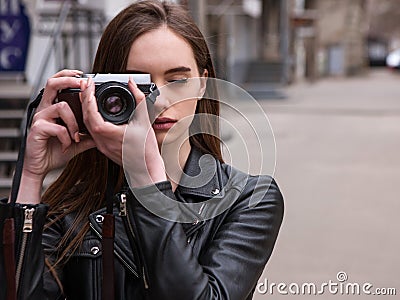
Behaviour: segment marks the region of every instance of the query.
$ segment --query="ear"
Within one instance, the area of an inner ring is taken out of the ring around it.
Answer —
[[[199,99],[203,98],[204,95],[206,90],[207,85],[208,71],[207,69],[204,69],[203,73],[200,76],[200,86],[199,95]]]

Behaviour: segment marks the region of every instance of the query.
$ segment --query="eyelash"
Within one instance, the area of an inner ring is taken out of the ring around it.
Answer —
[[[166,82],[171,83],[186,83],[188,82],[188,78],[183,78],[181,79],[169,80]]]

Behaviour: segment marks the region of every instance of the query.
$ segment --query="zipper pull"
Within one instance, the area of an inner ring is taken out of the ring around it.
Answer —
[[[33,220],[33,213],[34,215],[35,208],[26,208],[25,211],[25,216],[24,220],[23,231],[24,233],[28,233],[32,232]]]
[[[121,193],[120,196],[120,211],[119,215],[122,216],[127,216],[126,199],[126,195],[125,193]]]

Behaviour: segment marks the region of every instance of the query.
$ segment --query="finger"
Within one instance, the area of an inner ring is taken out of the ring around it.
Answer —
[[[46,84],[42,98],[42,99],[38,108],[38,112],[39,111],[53,104],[58,94],[59,90],[70,88],[79,88],[80,86],[81,81],[85,81],[80,78],[72,77],[53,77],[48,79]]]
[[[136,103],[136,107],[134,115],[134,120],[136,120],[139,122],[145,122],[150,124],[150,122],[147,107],[146,99],[144,94],[137,86],[132,77],[129,78],[128,86],[132,93],[135,99]]]
[[[145,95],[137,86],[137,85],[134,80],[132,76],[129,77],[128,86],[129,88],[135,98],[137,104],[145,100]]]
[[[94,94],[95,90],[94,84],[92,78],[88,78],[87,82],[81,82],[81,89],[82,91],[80,95],[81,102],[82,106],[82,110],[83,118],[85,124],[90,133],[92,134],[96,132],[103,126],[105,122],[98,111],[97,102]]]
[[[79,142],[79,128],[74,114],[70,106],[65,102],[60,102],[51,106],[35,114],[33,121],[34,122],[40,119],[43,119],[52,123],[56,123],[57,119],[61,118],[67,127],[71,138],[76,142]]]
[[[61,125],[55,124],[47,121],[43,119],[40,119],[32,125],[31,129],[30,140],[31,143],[37,142],[41,140],[47,140],[51,137],[55,137],[59,140],[63,152],[71,145],[72,141],[69,135],[67,128]]]
[[[78,70],[65,69],[58,72],[52,76],[53,78],[60,77],[69,77],[80,76],[84,73],[82,71]]]

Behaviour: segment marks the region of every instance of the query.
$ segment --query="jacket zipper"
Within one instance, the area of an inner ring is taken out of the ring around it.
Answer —
[[[127,214],[127,204],[126,200],[127,198],[125,193],[121,193],[119,194],[120,202],[120,216],[125,217],[126,220],[128,225],[128,231],[129,229],[131,235],[134,236],[135,236],[134,232],[130,219]],[[149,287],[147,278],[145,268],[143,265],[141,269],[145,290],[146,289],[150,288]],[[138,251],[136,252],[140,255]]]
[[[18,260],[16,272],[16,286],[17,292],[19,286],[22,269],[24,261],[24,259],[28,237],[32,231],[33,227],[33,215],[35,211],[35,208],[28,208],[24,205],[24,211],[23,234],[21,246],[21,249]]]

